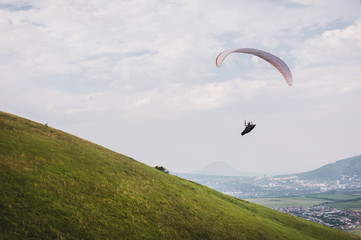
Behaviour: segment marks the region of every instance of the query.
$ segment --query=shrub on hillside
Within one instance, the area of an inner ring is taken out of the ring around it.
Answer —
[[[169,172],[165,167],[161,166],[155,166],[156,169],[166,173],[168,174]]]

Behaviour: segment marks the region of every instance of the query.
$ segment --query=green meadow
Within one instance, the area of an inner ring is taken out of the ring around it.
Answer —
[[[310,239],[360,239],[356,236],[270,209],[253,203],[228,196],[196,183],[165,173],[122,154],[117,153],[85,140],[47,126],[0,111],[0,206],[1,210],[0,223],[0,239],[223,239],[286,239],[301,240]]]
[[[272,208],[281,207],[310,207],[324,203],[328,206],[340,209],[347,210],[361,210],[361,196],[357,193],[332,192],[321,194],[313,194],[302,196],[289,197],[273,198],[259,198],[245,199],[254,203],[260,204],[260,205]]]
[[[299,196],[297,197],[268,198],[259,198],[245,199],[247,200],[254,203],[260,204],[260,205],[272,208],[283,207],[311,207],[325,202],[324,200],[320,199],[316,199],[303,196]]]

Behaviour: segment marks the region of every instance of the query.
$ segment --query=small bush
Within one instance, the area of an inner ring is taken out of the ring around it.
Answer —
[[[155,166],[156,169],[166,173],[169,174],[169,172],[165,167],[161,166]]]

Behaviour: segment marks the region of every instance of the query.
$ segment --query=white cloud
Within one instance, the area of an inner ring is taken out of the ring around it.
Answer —
[[[265,124],[279,130],[278,136],[292,138],[289,134],[303,118],[323,120],[343,114],[350,118],[359,119],[360,115],[354,112],[341,110],[347,106],[360,103],[360,35],[359,2],[347,1],[268,1],[258,0],[236,1],[172,1],[150,0],[116,1],[86,0],[66,1],[8,1],[0,0],[0,101],[3,109],[35,120],[45,118],[53,121],[62,128],[74,130],[79,136],[84,134],[96,142],[122,150],[122,144],[137,156],[136,149],[146,149],[165,162],[169,156],[178,160],[169,161],[169,165],[179,166],[182,161],[196,162],[192,155],[199,159],[206,154],[208,161],[219,160],[223,155],[233,159],[253,159],[256,164],[264,155],[251,155],[258,143],[247,145],[249,151],[239,152],[239,138],[224,135],[238,130],[238,123],[247,118],[253,118],[260,122],[257,140],[268,138]],[[250,47],[264,49],[282,57],[290,66],[294,76],[294,85],[291,89],[285,84],[279,72],[266,62],[250,56],[232,56],[219,70],[215,65],[215,58],[221,51],[233,47]],[[137,145],[136,139],[157,139],[158,143],[151,149],[144,140],[136,147],[125,141],[119,141],[107,127],[110,120],[121,123],[114,132],[134,140],[133,145]],[[306,149],[299,146],[291,153],[280,154],[284,160],[299,154],[298,160]],[[179,146],[184,145],[189,148],[180,150],[172,145],[168,150],[161,147],[172,138]],[[361,131],[357,129],[349,134],[354,143],[358,141],[356,134]],[[283,132],[280,124],[282,121],[293,124]],[[207,123],[194,125],[192,115]],[[328,140],[323,140],[325,148],[336,145]],[[275,144],[270,144],[267,158],[271,155],[272,147],[279,149]],[[300,140],[294,139],[298,144],[308,138],[302,135]],[[174,156],[185,151],[190,151],[182,156],[189,159]],[[109,134],[105,137],[99,127]],[[325,139],[320,134],[314,139]],[[188,137],[194,139],[190,145]],[[159,132],[164,138],[156,137]],[[325,160],[331,154],[322,156]],[[172,128],[176,123],[178,130]],[[355,151],[348,148],[347,153]]]
[[[304,83],[311,88],[311,97],[313,92],[319,96],[331,95],[339,93],[351,93],[361,89],[361,81],[360,83],[361,70],[359,67],[361,56],[361,18],[353,24],[343,29],[337,29],[326,31],[314,37],[307,39],[304,43],[299,45],[297,49],[293,50],[292,54],[295,58],[297,63],[297,68],[296,70],[300,77],[304,79]]]
[[[326,31],[319,35],[315,37],[306,40],[305,43],[296,50],[295,57],[299,59],[299,63],[302,66],[308,66],[312,67],[313,64],[321,64],[325,62],[328,64],[332,63],[335,64],[339,64],[345,61],[350,62],[355,60],[360,57],[361,43],[361,18],[355,24],[347,27],[343,29],[338,29]]]

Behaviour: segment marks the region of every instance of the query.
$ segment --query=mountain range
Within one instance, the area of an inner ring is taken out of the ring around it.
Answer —
[[[320,180],[334,180],[339,179],[343,176],[353,176],[355,175],[361,177],[361,155],[345,159],[336,161],[335,163],[331,163],[323,166],[314,170],[300,173],[293,174],[281,175],[282,176],[297,176],[301,179]],[[258,174],[243,172],[239,171],[225,162],[220,162],[215,162],[198,171],[189,174],[195,174],[211,176],[256,176],[262,174]],[[178,174],[181,176],[183,174]]]
[[[336,161],[335,163],[331,163],[323,166],[314,170],[302,173],[295,174],[291,174],[300,178],[307,179],[330,180],[334,180],[339,179],[343,176],[353,176],[355,175],[361,177],[361,155],[357,156],[356,156],[341,160]]]
[[[275,239],[279,240],[286,239],[359,239],[358,236],[350,234],[273,210],[250,202],[226,195],[201,185],[164,172],[144,164],[132,158],[115,152],[98,145],[43,124],[38,123],[0,111],[0,239]]]

